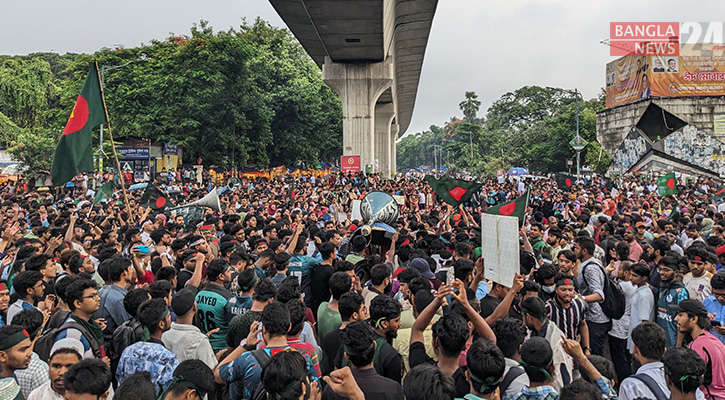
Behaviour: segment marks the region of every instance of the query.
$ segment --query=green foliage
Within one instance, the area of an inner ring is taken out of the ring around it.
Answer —
[[[459,103],[459,107],[463,113],[464,117],[464,121],[473,123],[477,120],[476,116],[481,104],[475,92],[465,92],[465,98],[467,99]]]
[[[342,114],[340,100],[322,81],[321,72],[287,30],[276,28],[258,19],[249,25],[245,20],[239,28],[215,33],[205,21],[194,25],[189,36],[173,36],[134,48],[102,49],[93,54],[70,54],[38,53],[23,57],[3,57],[0,69],[0,111],[21,128],[29,128],[23,139],[44,131],[62,131],[75,102],[90,64],[95,60],[100,66],[111,67],[131,63],[121,68],[106,69],[104,91],[114,138],[135,137],[177,144],[183,147],[184,161],[188,162],[202,156],[205,164],[242,167],[249,165],[264,167],[274,164],[314,163],[337,160],[342,151]],[[49,135],[53,140],[44,153],[53,154],[57,137]],[[35,152],[23,149],[26,158]],[[6,141],[20,138],[16,134]],[[30,162],[36,167],[43,162]],[[40,139],[39,146],[48,142]]]
[[[15,159],[19,161],[25,170],[25,174],[30,177],[35,177],[41,172],[48,173],[51,167],[52,161],[52,155],[59,139],[61,131],[55,131],[48,129],[22,129],[10,143],[7,150]]]
[[[528,86],[505,94],[489,108],[481,124],[468,122],[469,115],[461,121],[453,117],[442,129],[446,135],[435,144],[442,145],[448,154],[443,158],[446,165],[493,177],[498,169],[507,169],[515,166],[524,167],[535,173],[546,173],[566,170],[566,158],[575,159],[575,152],[568,144],[576,135],[576,99],[573,93],[561,90]],[[592,144],[582,153],[582,163],[591,166],[597,173],[604,173],[611,162],[605,154],[599,162],[599,146],[596,140],[596,112],[604,108],[604,100],[600,97],[585,101],[579,99],[579,130],[581,136]],[[422,164],[420,160],[425,152],[432,152],[430,133],[421,133],[410,137],[404,150],[414,158],[401,157],[401,149],[398,153],[398,168],[413,168]],[[467,99],[460,104],[462,111],[471,97],[467,91]],[[473,158],[470,147],[473,142]],[[596,157],[588,156],[596,151]]]

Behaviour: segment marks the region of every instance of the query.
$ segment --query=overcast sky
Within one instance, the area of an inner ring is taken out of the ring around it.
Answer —
[[[609,37],[609,23],[624,21],[708,21],[725,11],[722,0],[701,0],[696,3],[666,0],[620,0],[598,1],[563,0],[515,0],[495,1],[473,0],[439,0],[424,63],[414,114],[408,133],[425,130],[432,124],[442,124],[452,116],[462,116],[458,106],[466,91],[476,91],[482,103],[480,115],[501,95],[527,85],[552,86],[579,89],[585,98],[595,97],[604,84],[606,63],[615,58],[609,56],[609,48],[598,42]],[[119,1],[97,0],[0,0],[0,54],[20,55],[35,52],[93,52],[102,47],[132,47],[174,34],[188,34],[192,24],[205,18],[216,31],[238,26],[244,16],[250,21],[259,16],[277,26],[285,26],[267,0],[129,0]]]

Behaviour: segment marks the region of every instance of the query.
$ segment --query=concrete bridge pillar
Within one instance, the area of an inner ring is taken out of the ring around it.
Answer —
[[[391,136],[390,131],[391,127],[391,123],[395,115],[395,109],[393,103],[384,103],[375,105],[375,149],[374,154],[378,168],[376,172],[380,172],[382,177],[386,178],[390,178],[391,162]]]
[[[339,95],[343,108],[343,155],[361,155],[361,167],[364,172],[367,164],[374,168],[375,162],[375,104],[380,95],[392,85],[393,79],[393,64],[389,61],[377,63],[335,63],[327,56],[322,67],[323,81]],[[389,118],[387,124],[391,124]]]
[[[397,156],[396,141],[397,141],[400,128],[399,124],[391,124],[390,129],[390,147],[389,145],[390,150],[391,158],[390,156],[391,164],[390,172],[392,176],[397,173]]]

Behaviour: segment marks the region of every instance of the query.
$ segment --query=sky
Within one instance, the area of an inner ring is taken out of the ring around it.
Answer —
[[[578,88],[585,99],[596,97],[604,84],[606,63],[616,58],[609,55],[609,48],[599,42],[609,37],[609,23],[627,21],[707,21],[724,11],[722,0],[700,0],[694,8],[690,2],[665,0],[611,0],[607,1],[553,0],[517,0],[495,1],[473,0],[440,0],[431,31],[422,71],[413,118],[407,133],[426,131],[431,124],[441,125],[452,116],[463,117],[458,105],[467,90],[476,92],[482,104],[479,116],[504,94],[528,85],[549,86],[571,89]],[[104,47],[133,47],[170,36],[188,34],[193,23],[205,20],[217,31],[238,27],[243,17],[252,22],[258,15],[278,27],[286,27],[267,0],[129,0],[119,1],[97,0],[0,0],[0,54],[21,55],[35,52],[90,53]]]

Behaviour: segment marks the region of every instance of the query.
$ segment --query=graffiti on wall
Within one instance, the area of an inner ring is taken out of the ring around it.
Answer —
[[[614,154],[612,168],[614,172],[621,173],[625,173],[640,160],[640,158],[651,148],[648,142],[644,137],[644,136],[636,127],[632,127],[620,146]]]
[[[725,145],[717,139],[691,125],[687,125],[681,129],[672,133],[663,139],[664,151],[667,154],[703,168],[716,172],[721,175],[725,172]]]

